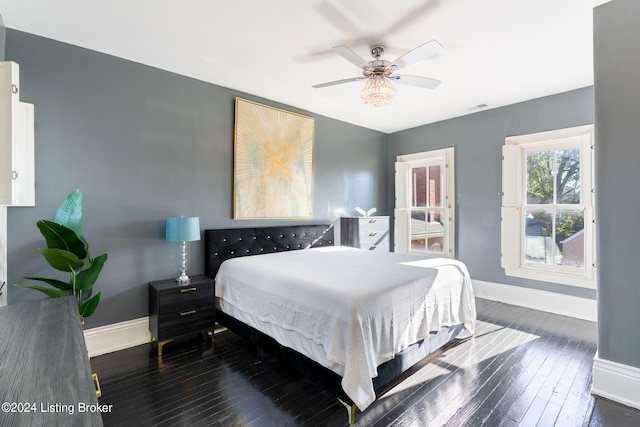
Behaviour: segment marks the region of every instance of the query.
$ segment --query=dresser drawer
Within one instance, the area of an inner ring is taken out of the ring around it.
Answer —
[[[388,230],[389,226],[389,222],[388,217],[381,217],[377,218],[371,217],[366,218],[359,218],[358,221],[360,229],[365,229],[379,231],[384,231]]]
[[[386,244],[388,247],[388,232],[371,232],[365,236],[360,236],[360,248],[365,249],[370,249],[375,246],[383,246]]]
[[[381,239],[384,235],[388,233],[388,222],[375,219],[370,219],[366,218],[359,221],[359,235],[360,243],[363,247],[366,245],[372,244]]]

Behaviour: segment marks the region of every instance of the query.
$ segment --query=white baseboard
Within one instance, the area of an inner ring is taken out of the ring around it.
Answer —
[[[138,345],[150,342],[150,337],[148,317],[146,317],[89,329],[84,331],[85,340],[89,356],[92,357],[132,347]]]
[[[640,410],[640,369],[638,368],[599,358],[596,353],[593,366],[593,372],[592,393],[599,396],[609,399]]]
[[[478,280],[472,280],[475,296],[481,298],[492,300],[562,315],[597,322],[597,301],[578,297],[521,287]]]

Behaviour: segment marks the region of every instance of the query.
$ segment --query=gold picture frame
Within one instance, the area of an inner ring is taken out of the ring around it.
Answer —
[[[313,214],[313,164],[314,118],[286,111],[240,98],[236,98],[235,107],[234,152],[234,219],[272,219],[311,218]]]

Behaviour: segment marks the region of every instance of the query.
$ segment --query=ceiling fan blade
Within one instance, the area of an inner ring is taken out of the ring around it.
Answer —
[[[442,4],[445,0],[432,0],[422,2],[417,6],[410,10],[399,19],[391,24],[386,31],[378,34],[381,38],[390,36],[399,31],[417,23],[417,22],[435,12]],[[353,2],[346,2],[347,4],[351,4]]]
[[[319,84],[314,85],[311,87],[317,88],[321,88],[325,87],[330,86],[347,83],[355,81],[357,81],[365,79],[364,77],[354,77],[356,78],[351,78],[338,80]]]
[[[395,60],[391,65],[395,65],[399,69],[403,68],[414,63],[418,61],[426,58],[440,51],[443,47],[436,40],[432,40],[406,53],[400,57]]]
[[[315,6],[317,12],[338,29],[348,35],[353,35],[361,33],[361,29],[359,28],[332,4],[327,1],[324,1]]]
[[[440,80],[420,76],[404,75],[398,75],[394,74],[393,78],[396,82],[409,85],[414,86],[431,89],[435,89],[441,82]]]
[[[363,58],[355,52],[349,48],[345,46],[341,45],[342,46],[338,46],[331,48],[338,54],[360,68],[365,68],[369,66],[369,63]]]

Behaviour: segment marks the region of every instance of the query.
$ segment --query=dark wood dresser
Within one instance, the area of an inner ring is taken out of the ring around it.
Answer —
[[[373,217],[341,217],[341,245],[370,250],[390,251],[389,238],[389,216],[375,216]]]
[[[152,336],[158,343],[158,356],[162,356],[162,349],[164,345],[180,337],[206,330],[213,330],[215,323],[215,313],[214,309],[215,289],[214,280],[204,275],[192,276],[189,284],[183,285],[179,284],[175,279],[162,280],[149,283],[149,328]]]
[[[72,296],[0,307],[0,411],[0,426],[103,426],[100,410],[110,410],[109,405],[98,405],[96,393],[76,300]]]

